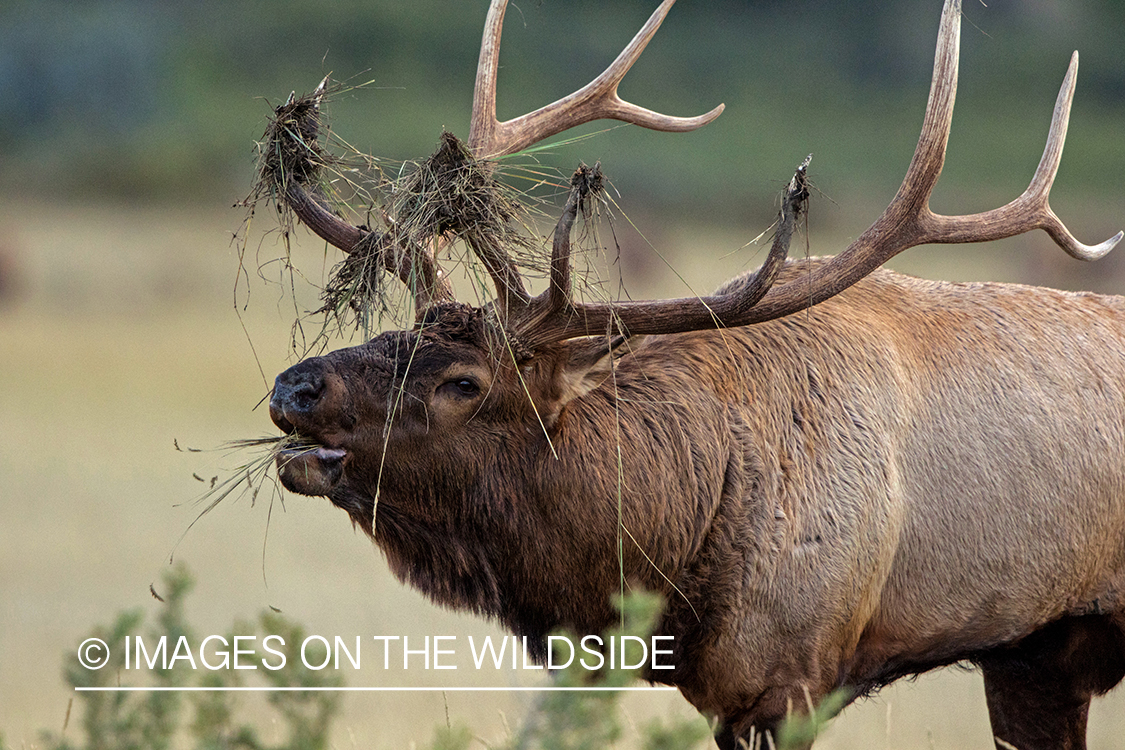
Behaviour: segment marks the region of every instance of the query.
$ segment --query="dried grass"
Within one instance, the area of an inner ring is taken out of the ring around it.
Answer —
[[[409,248],[432,255],[448,275],[468,277],[478,304],[486,304],[496,295],[486,263],[471,249],[470,238],[479,245],[501,249],[529,282],[547,278],[550,260],[549,243],[535,224],[551,225],[544,207],[567,193],[568,179],[528,155],[513,155],[497,161],[477,161],[457,136],[444,132],[434,153],[422,161],[395,162],[366,155],[335,136],[325,119],[324,105],[333,97],[355,88],[325,80],[313,93],[299,97],[293,95],[282,105],[275,108],[258,148],[258,177],[248,196],[240,204],[248,210],[247,225],[261,200],[273,205],[278,215],[286,256],[278,260],[292,276],[300,273],[291,263],[289,241],[296,219],[283,197],[293,181],[344,217],[362,216],[356,225],[373,233],[332,268],[324,285],[318,285],[321,305],[310,313],[299,313],[294,323],[294,350],[303,357],[334,335],[347,335],[350,329],[371,337],[388,320],[401,327],[409,321],[410,292],[388,270],[385,254]],[[607,298],[593,264],[580,258],[600,247],[596,232],[587,230],[577,244],[578,287],[600,299]],[[319,330],[309,345],[298,332],[309,316],[320,321]],[[239,239],[245,259],[246,232]]]
[[[230,496],[240,498],[249,494],[251,505],[255,503],[262,488],[268,484],[275,488],[279,487],[274,471],[278,458],[285,455],[291,460],[319,448],[319,444],[307,440],[296,433],[279,436],[269,436],[228,442],[218,450],[227,453],[242,453],[246,456],[242,464],[227,473],[226,478],[211,477],[209,489],[193,501],[194,506],[204,506],[184,531],[176,546],[199,521]],[[202,451],[190,448],[184,449],[175,442],[175,449],[194,453]],[[198,480],[207,482],[197,475],[192,474]]]

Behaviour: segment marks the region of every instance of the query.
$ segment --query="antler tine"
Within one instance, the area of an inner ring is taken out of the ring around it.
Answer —
[[[306,226],[318,236],[349,255],[364,239],[368,233],[339,218],[317,200],[297,180],[291,180],[287,186],[284,198],[286,203]]]
[[[492,142],[496,137],[495,132],[500,124],[496,116],[496,94],[498,74],[500,43],[504,18],[508,0],[492,0],[486,18],[478,64],[476,79],[468,145],[475,155],[481,156],[480,146]]]
[[[1021,196],[1001,208],[975,215],[950,217],[935,215],[933,232],[942,236],[936,241],[949,242],[979,241],[977,235],[987,235],[983,239],[996,239],[1040,228],[1047,232],[1060,247],[1073,257],[1080,260],[1095,260],[1104,256],[1122,239],[1122,232],[1095,246],[1084,245],[1074,237],[1049,206],[1049,194],[1060,164],[1068,127],[1069,116],[1075,91],[1079,57],[1077,51],[1073,54],[1057,98],[1046,145],[1038,167],[1028,187]]]
[[[582,163],[571,178],[571,190],[559,221],[554,232],[549,282],[549,286],[546,292],[547,310],[552,313],[560,312],[572,303],[570,270],[571,266],[570,236],[573,224],[589,195],[601,189],[604,179],[598,164],[591,168]]]
[[[501,123],[496,119],[496,89],[500,38],[507,0],[493,0],[486,21],[478,67],[471,128],[468,145],[478,158],[493,158],[517,152],[532,144],[581,124],[599,119],[615,119],[659,131],[680,132],[694,130],[714,120],[726,108],[723,103],[704,115],[687,118],[664,115],[622,100],[617,93],[618,86],[660,26],[675,0],[664,0],[629,44],[606,70],[589,84],[568,96],[523,116]]]
[[[575,303],[570,296],[569,266],[571,229],[581,204],[601,175],[597,168],[580,167],[573,177],[570,196],[555,231],[550,288],[532,300],[510,329],[525,349],[531,351],[542,346],[578,336],[603,335],[614,327],[629,335],[682,332],[723,325],[725,321],[745,315],[771,288],[785,262],[794,230],[808,199],[807,158],[797,169],[785,192],[778,220],[778,227],[767,259],[754,274],[738,280],[733,292],[709,297],[612,304]]]
[[[1075,258],[1090,260],[1103,256],[1121,241],[1123,233],[1092,247],[1078,242],[1046,204],[1061,158],[1076,81],[1078,57],[1074,53],[1058,96],[1044,153],[1030,185],[1019,198],[1000,208],[972,215],[946,216],[933,213],[927,204],[941,172],[952,119],[957,82],[961,1],[946,0],[940,26],[931,91],[918,146],[898,193],[880,217],[844,251],[804,279],[773,289],[743,324],[766,321],[797,312],[828,299],[853,284],[896,255],[912,247],[930,243],[971,243],[1002,239],[1040,228],[1045,230],[1059,246]]]
[[[504,247],[495,242],[488,234],[480,232],[470,232],[466,239],[476,256],[483,262],[496,290],[496,300],[502,317],[528,301],[529,297],[517,267]]]
[[[452,288],[432,255],[404,238],[394,240],[363,227],[357,227],[342,219],[328,208],[315,189],[306,188],[305,180],[294,174],[286,174],[284,178],[282,198],[302,223],[318,236],[347,254],[374,248],[384,269],[398,277],[413,294],[418,317],[431,305],[454,300]],[[297,131],[310,130],[306,135],[315,140],[317,128],[315,121],[328,84],[326,76],[311,96],[312,109],[307,123],[297,123]],[[297,140],[298,136],[288,129],[280,129],[277,137]],[[307,143],[290,144],[298,152],[311,149]],[[294,104],[296,98],[292,95],[279,111]]]
[[[591,168],[582,163],[572,176],[568,198],[554,232],[548,288],[520,308],[509,324],[509,329],[521,343],[521,348],[530,351],[538,346],[585,333],[566,334],[566,320],[578,312],[589,329],[600,325],[603,334],[615,313],[609,306],[576,305],[571,297],[571,252],[570,237],[574,222],[591,193],[601,189],[604,181],[599,164]]]

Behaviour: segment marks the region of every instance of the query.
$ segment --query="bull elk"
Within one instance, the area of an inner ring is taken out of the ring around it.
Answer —
[[[1080,244],[1050,209],[1047,198],[1061,157],[1078,67],[1075,53],[1060,89],[1043,158],[1026,192],[1001,208],[973,215],[939,216],[927,206],[944,161],[957,81],[960,1],[945,0],[930,95],[916,152],[897,195],[871,227],[836,257],[786,260],[789,238],[806,196],[802,169],[789,185],[770,256],[758,271],[731,280],[708,297],[611,303],[581,302],[570,289],[571,229],[595,173],[580,169],[554,233],[548,289],[533,297],[505,247],[466,237],[495,282],[496,300],[477,306],[458,303],[434,250],[340,219],[309,181],[293,176],[282,197],[309,228],[346,253],[373,246],[414,295],[417,325],[299,363],[277,376],[269,413],[282,432],[301,436],[307,444],[277,457],[281,483],[293,493],[327,497],[373,538],[396,575],[441,604],[485,615],[540,644],[552,630],[600,633],[614,622],[619,585],[655,590],[668,600],[657,631],[675,638],[675,669],[650,678],[679,688],[694,707],[718,719],[716,741],[725,750],[777,726],[790,710],[844,688],[853,699],[909,675],[966,660],[982,669],[996,742],[1023,749],[1084,747],[1089,702],[1125,676],[1125,299],[1003,284],[959,284],[917,279],[878,268],[895,254],[920,244],[983,242],[1043,228],[1070,256],[1097,259],[1119,242],[1122,233],[1094,247]],[[552,105],[503,123],[494,116],[498,49],[506,2],[493,0],[486,20],[467,149],[482,164],[585,122],[608,117],[662,131],[690,131],[718,117],[722,106],[694,119],[666,116],[620,100],[616,88],[675,2],[666,0],[612,65],[589,85]]]

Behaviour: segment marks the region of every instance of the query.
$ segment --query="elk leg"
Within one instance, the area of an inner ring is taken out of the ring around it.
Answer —
[[[1086,746],[1086,724],[1091,697],[1109,690],[1125,676],[1125,633],[1106,616],[1066,617],[1049,625],[1013,645],[996,649],[977,661],[983,669],[986,696],[993,732],[999,748],[1015,747],[1021,750],[1083,750]]]
[[[998,750],[1015,747],[1019,750],[1085,750],[1087,717],[1090,701],[1089,696],[1084,700],[1057,690],[1057,686],[1049,683],[1038,684],[1033,680],[1042,679],[1037,672],[1019,674],[1019,670],[1002,670],[984,668],[985,689],[992,729]]]
[[[776,735],[776,725],[761,729],[756,726],[753,736],[747,736],[736,734],[730,723],[723,721],[719,726],[714,736],[716,744],[720,750],[766,750],[775,745],[769,744]],[[786,744],[787,750],[808,750],[812,744],[803,747],[790,744]],[[771,741],[763,739],[767,734],[771,735]]]
[[[735,735],[730,723],[727,721],[721,721],[716,731],[714,736],[716,744],[720,750],[739,750],[738,738]]]
[[[716,730],[714,737],[719,750],[767,750],[777,746],[778,729],[787,717],[782,715],[775,719],[766,719],[759,717],[750,725],[730,718],[722,720]],[[791,737],[785,745],[786,750],[810,750],[813,743],[811,739],[806,742]],[[741,727],[736,729],[741,722]]]

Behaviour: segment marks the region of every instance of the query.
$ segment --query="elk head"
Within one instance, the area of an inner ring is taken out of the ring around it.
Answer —
[[[1044,155],[1027,191],[1006,206],[975,215],[941,216],[927,206],[942,168],[952,115],[958,64],[960,1],[947,0],[940,29],[931,90],[920,139],[902,186],[882,215],[849,248],[794,280],[774,287],[806,195],[803,164],[786,191],[775,240],[767,260],[756,273],[727,284],[713,296],[638,302],[584,303],[573,300],[570,275],[570,232],[576,216],[600,185],[597,169],[581,168],[575,174],[563,215],[555,229],[548,290],[532,297],[504,246],[469,231],[462,237],[488,270],[496,290],[495,302],[477,308],[457,302],[437,260],[443,237],[427,248],[389,231],[381,233],[343,221],[298,171],[277,189],[298,217],[319,236],[346,253],[375,252],[380,264],[413,290],[417,311],[415,329],[382,333],[367,343],[301,362],[278,376],[270,407],[275,424],[316,444],[279,457],[280,481],[295,493],[329,496],[371,534],[375,499],[381,487],[393,486],[423,515],[435,512],[426,504],[438,496],[456,497],[468,486],[512,468],[511,455],[533,450],[550,452],[571,403],[601,386],[620,357],[627,356],[642,335],[682,333],[751,325],[803,310],[841,292],[898,253],[919,244],[983,242],[1043,228],[1068,253],[1081,260],[1101,257],[1121,239],[1121,233],[1097,246],[1081,245],[1051,211],[1047,197],[1061,158],[1077,70],[1076,53],[1060,90]],[[661,23],[675,0],[665,0],[613,64],[587,87],[534,112],[501,124],[494,116],[499,45],[506,0],[493,0],[487,17],[478,71],[468,152],[481,165],[584,122],[608,117],[658,130],[683,131],[698,128],[721,114],[723,106],[696,118],[668,117],[620,100],[616,87]],[[318,108],[324,83],[312,100]]]

